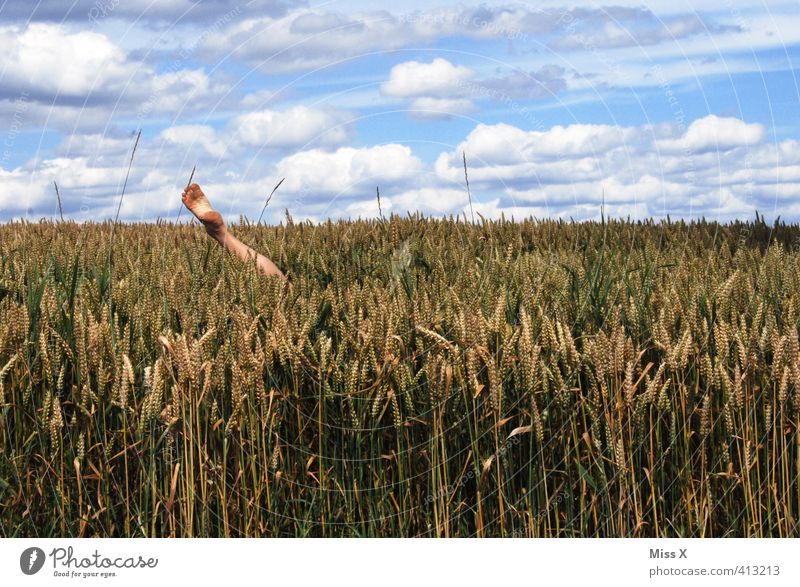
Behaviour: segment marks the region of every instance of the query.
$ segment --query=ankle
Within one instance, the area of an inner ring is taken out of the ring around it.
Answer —
[[[217,211],[212,211],[205,214],[201,221],[209,235],[222,243],[227,234],[227,229],[221,216]]]
[[[222,245],[227,237],[227,227],[223,224],[215,225],[217,224],[204,223],[204,226],[208,235],[215,239]]]

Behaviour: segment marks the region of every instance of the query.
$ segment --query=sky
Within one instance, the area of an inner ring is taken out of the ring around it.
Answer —
[[[294,219],[363,218],[420,211],[433,216],[593,219],[604,215],[623,218],[752,219],[756,210],[770,219],[800,220],[800,3],[740,0],[484,3],[410,0],[405,2],[258,0],[0,0],[0,220],[58,218],[57,182],[65,219],[100,221],[118,216],[126,221],[189,220],[179,197],[191,174],[226,218],[257,220],[273,187],[285,177],[262,216],[267,223],[281,222],[287,209]],[[465,187],[466,160],[472,205]],[[142,135],[131,161],[135,136]]]

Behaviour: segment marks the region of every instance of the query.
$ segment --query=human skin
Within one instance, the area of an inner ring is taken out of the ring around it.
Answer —
[[[221,245],[245,262],[249,262],[255,259],[257,269],[261,275],[286,277],[271,259],[259,253],[239,240],[229,232],[220,213],[213,209],[208,199],[198,184],[193,183],[182,192],[182,200],[186,206],[204,226],[208,234]]]

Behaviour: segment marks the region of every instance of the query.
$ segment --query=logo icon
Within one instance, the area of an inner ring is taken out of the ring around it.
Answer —
[[[20,557],[20,567],[23,573],[27,575],[33,575],[41,570],[45,562],[45,554],[43,550],[37,547],[31,547],[24,550]]]

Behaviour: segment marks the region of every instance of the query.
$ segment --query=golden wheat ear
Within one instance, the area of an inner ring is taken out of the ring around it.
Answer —
[[[800,411],[800,251],[796,247],[800,225],[768,231],[759,224],[726,225],[619,222],[497,221],[468,222],[393,215],[382,221],[241,225],[241,236],[291,267],[293,282],[256,278],[250,256],[242,264],[172,224],[117,224],[112,273],[107,260],[107,224],[0,223],[0,527],[47,536],[400,536],[404,535],[569,537],[798,536],[797,418]],[[10,485],[15,479],[32,488],[20,494]]]

